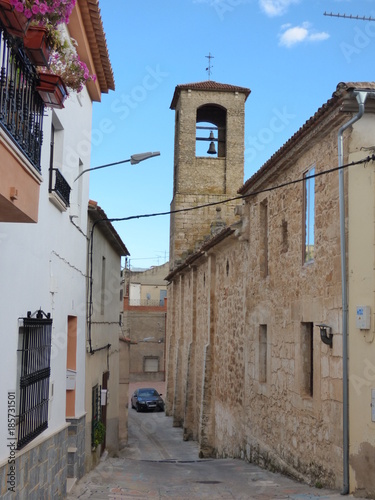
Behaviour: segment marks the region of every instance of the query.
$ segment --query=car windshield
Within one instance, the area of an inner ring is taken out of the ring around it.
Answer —
[[[152,397],[159,396],[158,392],[154,389],[142,389],[141,391],[140,389],[138,395],[142,397]]]

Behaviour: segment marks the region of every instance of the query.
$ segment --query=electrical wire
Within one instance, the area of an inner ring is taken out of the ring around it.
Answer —
[[[242,195],[215,202],[208,203],[192,207],[148,214],[142,214],[118,218],[105,218],[94,221],[91,229],[89,241],[90,241],[89,272],[89,289],[88,312],[88,332],[89,352],[93,355],[96,351],[111,347],[109,344],[98,349],[92,349],[91,331],[93,308],[93,243],[94,229],[98,223],[107,222],[116,222],[127,221],[137,219],[169,215],[183,212],[187,212],[204,208],[223,204],[239,200],[245,200],[252,196],[255,196],[266,192],[270,192],[295,184],[340,170],[348,167],[375,161],[375,154],[372,155],[357,161],[352,162],[307,176],[293,180],[268,188],[252,192],[246,195]]]
[[[173,210],[148,214],[135,215],[126,217],[116,218],[101,219],[95,222],[104,222],[102,221],[112,222],[129,221],[129,220],[162,216],[195,210],[228,203],[233,201],[244,200],[252,196],[256,196],[256,195],[277,190],[287,186],[303,182],[307,180],[334,172],[348,167],[370,162],[371,161],[375,161],[375,154],[372,155],[357,161],[356,161],[316,173],[315,174],[283,183],[276,186],[256,191],[246,195],[241,195],[223,200],[208,203],[192,207]]]

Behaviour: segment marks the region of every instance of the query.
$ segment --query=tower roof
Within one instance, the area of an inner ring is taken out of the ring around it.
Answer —
[[[251,92],[251,90],[247,88],[228,84],[224,84],[216,82],[211,80],[186,84],[177,85],[175,90],[171,104],[170,109],[175,109],[181,90],[193,90],[202,91],[225,92],[237,92],[245,94],[245,101]]]

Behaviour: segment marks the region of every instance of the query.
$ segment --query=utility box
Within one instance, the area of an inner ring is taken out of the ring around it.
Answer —
[[[371,321],[371,311],[370,306],[362,306],[362,305],[356,307],[356,327],[361,330],[368,330],[370,329]]]
[[[101,406],[106,406],[107,404],[107,389],[101,389]]]
[[[76,385],[76,372],[75,370],[67,369],[66,376],[66,390],[74,390]]]

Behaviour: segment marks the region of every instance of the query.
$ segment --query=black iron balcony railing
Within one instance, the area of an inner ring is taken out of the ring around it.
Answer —
[[[23,53],[16,39],[8,35],[0,23],[0,126],[8,135],[27,158],[39,173],[41,169],[40,162],[42,138],[44,103],[35,88],[38,80],[38,76],[34,67]]]
[[[50,177],[49,192],[55,192],[59,197],[67,208],[70,204],[70,194],[71,188],[62,174],[57,168],[50,168]]]

